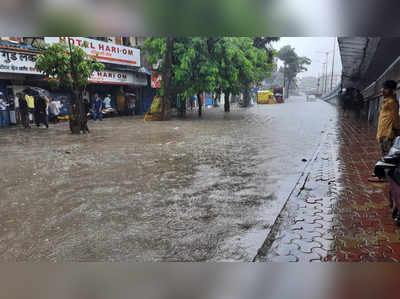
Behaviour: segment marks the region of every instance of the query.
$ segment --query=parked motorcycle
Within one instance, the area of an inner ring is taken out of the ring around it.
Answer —
[[[389,193],[390,207],[393,208],[392,217],[395,221],[398,227],[400,224],[400,215],[399,211],[400,207],[400,137],[397,137],[395,140],[393,145],[388,154],[377,162],[375,166],[374,172],[375,176],[382,179],[386,177],[389,182]]]

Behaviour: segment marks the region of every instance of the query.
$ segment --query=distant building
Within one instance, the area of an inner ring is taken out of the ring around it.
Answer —
[[[298,79],[298,86],[300,91],[305,93],[308,94],[314,94],[315,92],[318,88],[318,77],[308,76],[306,77],[305,77]]]

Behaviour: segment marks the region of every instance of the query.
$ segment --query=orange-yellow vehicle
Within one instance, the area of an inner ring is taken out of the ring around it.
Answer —
[[[267,91],[258,91],[257,94],[257,104],[275,104],[277,103],[275,98],[273,92],[269,90],[265,90]]]

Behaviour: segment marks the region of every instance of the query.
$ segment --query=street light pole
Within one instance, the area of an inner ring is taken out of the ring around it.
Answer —
[[[325,81],[324,92],[326,95],[327,90],[328,78],[328,64],[329,52],[326,52],[326,56],[325,71]]]

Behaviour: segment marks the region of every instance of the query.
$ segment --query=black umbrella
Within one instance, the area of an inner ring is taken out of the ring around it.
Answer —
[[[32,96],[40,96],[44,97],[45,96],[50,97],[50,92],[44,89],[37,87],[27,87],[24,91],[24,93],[26,93]]]

